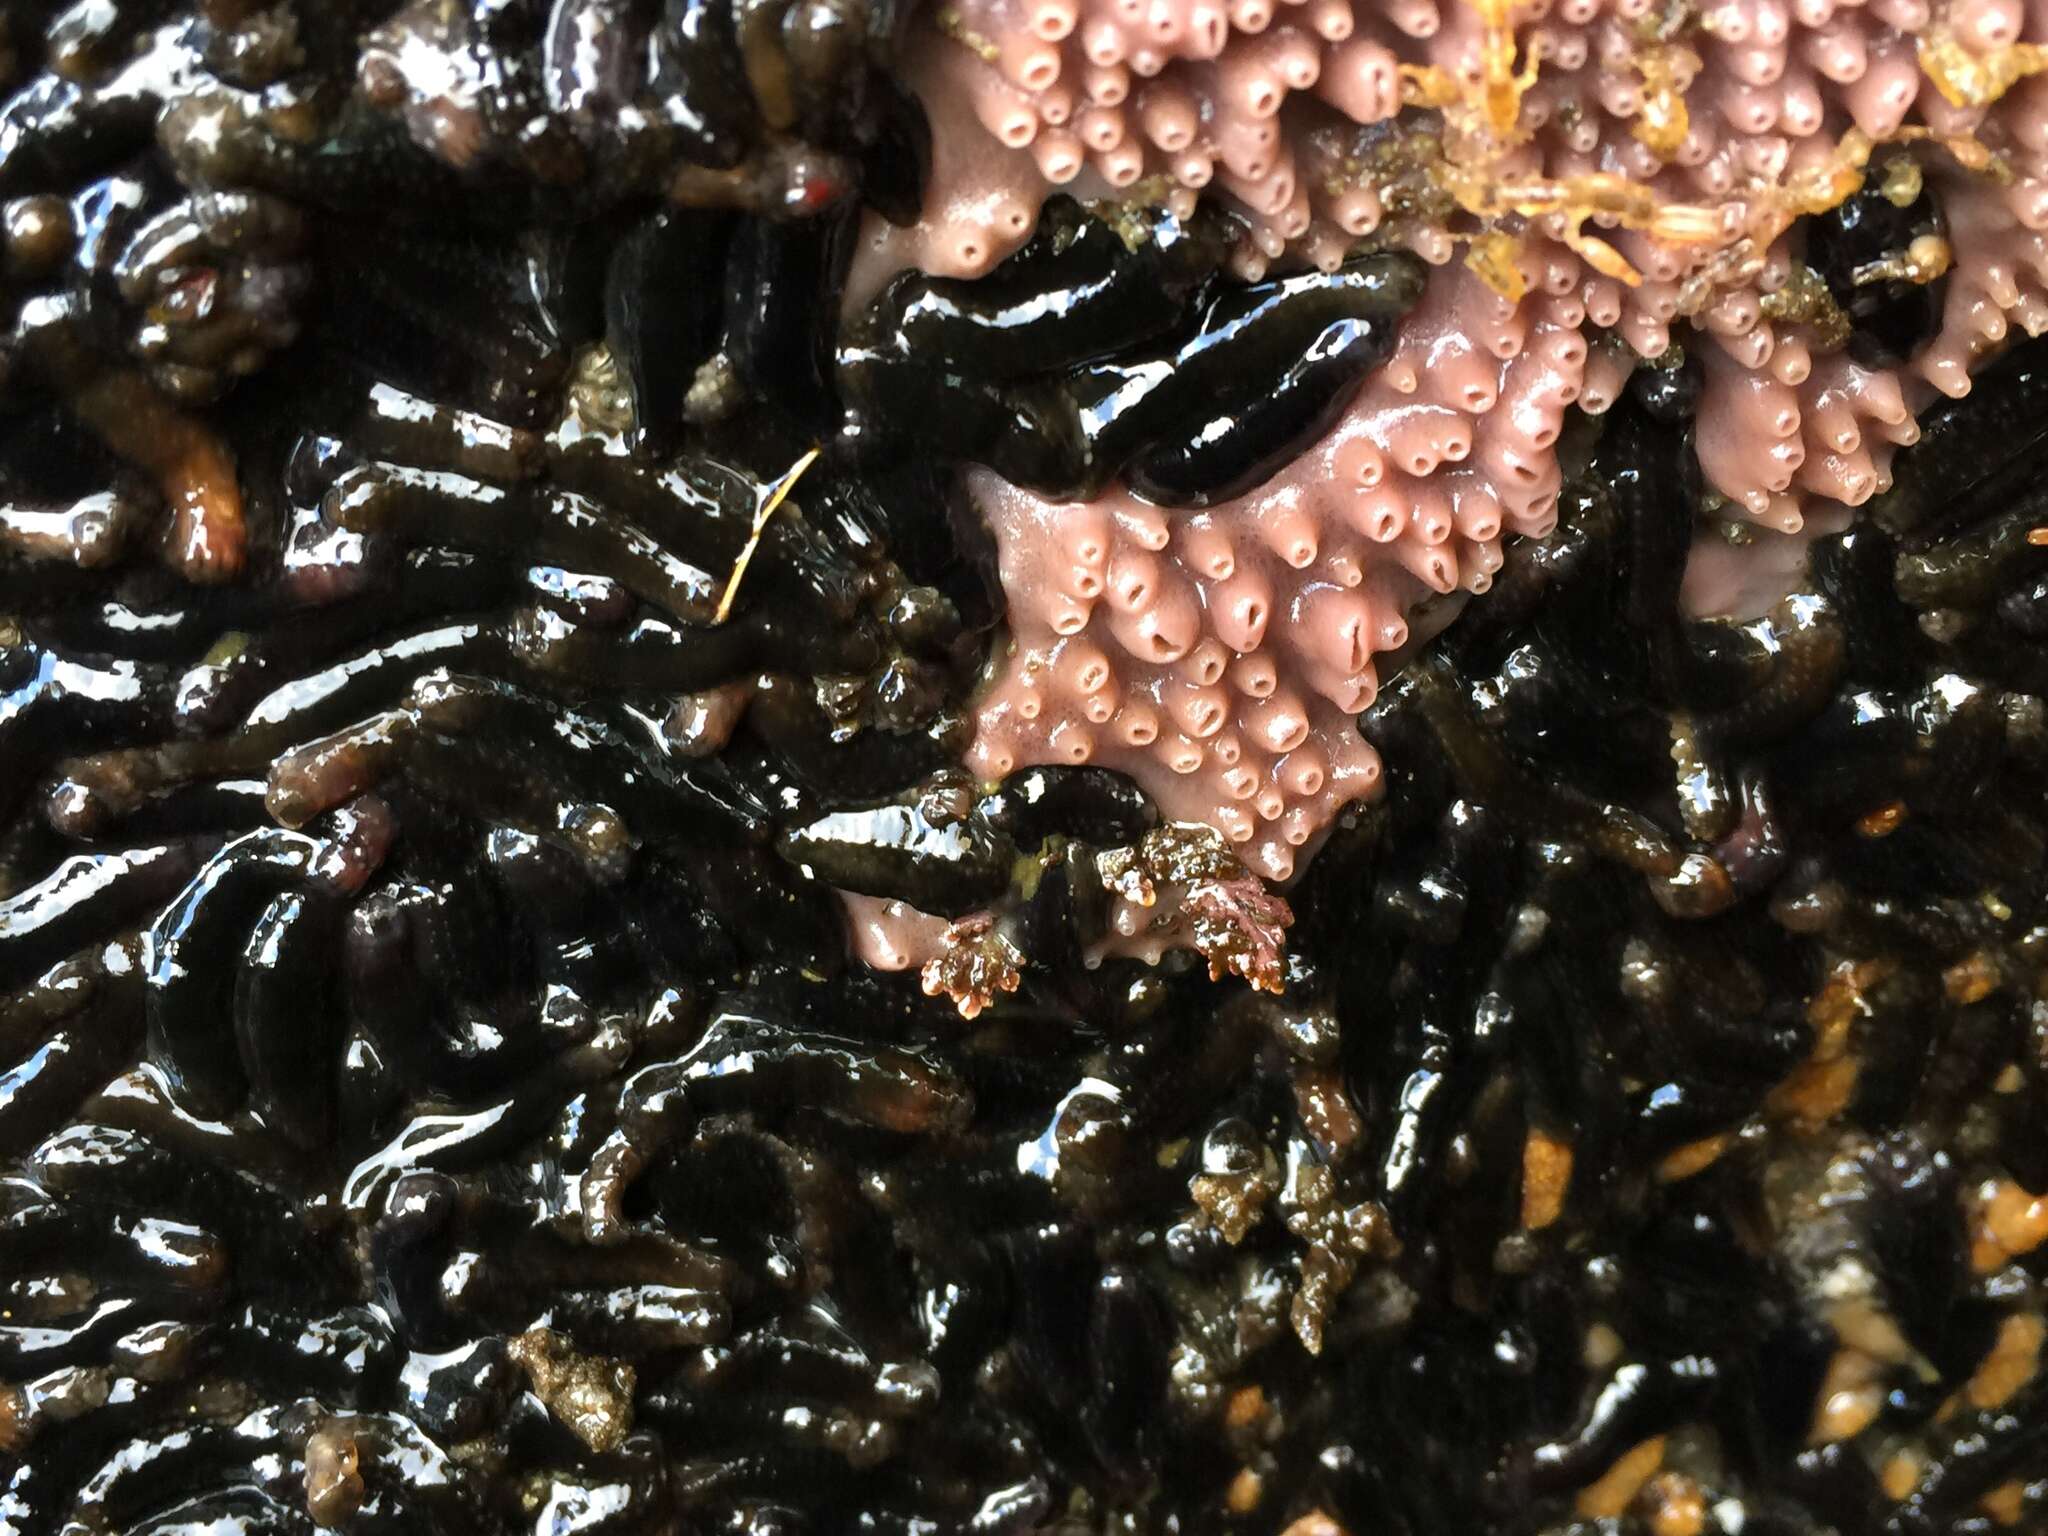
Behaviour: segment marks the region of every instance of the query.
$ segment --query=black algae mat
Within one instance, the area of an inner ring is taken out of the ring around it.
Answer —
[[[1170,500],[1251,483],[1333,399],[1334,374],[1195,453],[1184,414],[1148,407],[1084,442],[1050,430],[1090,347],[1143,367],[1180,358],[1219,251],[1198,218],[1113,243],[1064,202],[1005,280],[1064,320],[1020,334],[911,292],[842,344],[838,287],[857,206],[915,210],[924,125],[869,51],[836,47],[830,7],[788,8],[789,99],[766,125],[740,67],[760,7],[668,4],[639,54],[590,49],[569,110],[550,95],[535,4],[2,4],[0,371],[0,1532],[46,1536],[1102,1534],[1926,1536],[2047,1528],[2048,670],[2048,351],[2016,345],[1898,461],[1898,478],[1764,620],[1688,621],[1677,588],[1695,522],[1688,372],[1657,373],[1574,439],[1560,524],[1394,678],[1359,726],[1387,764],[1386,794],[1352,812],[1291,890],[1284,953],[1257,895],[1210,955],[1087,964],[1117,872],[1193,857],[1131,784],[1101,770],[1032,770],[979,786],[957,768],[1000,609],[983,537],[943,449],[1076,493],[1127,467]],[[849,961],[838,886],[1003,925],[950,979],[981,1014]],[[1315,306],[1285,297],[1217,384],[1262,400]],[[438,69],[467,84],[461,113],[410,85]],[[380,26],[387,67],[355,90],[362,36]]]

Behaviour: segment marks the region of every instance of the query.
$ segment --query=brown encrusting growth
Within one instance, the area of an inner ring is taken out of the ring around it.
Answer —
[[[971,1020],[1005,993],[1015,993],[1021,981],[1022,958],[1008,938],[997,929],[994,918],[987,913],[974,914],[949,924],[939,940],[938,952],[921,965],[920,981],[926,996],[950,998],[963,1018]]]
[[[1133,849],[1113,850],[1098,863],[1101,882],[1120,902],[1111,926],[1121,944],[1136,953],[1156,955],[1162,948],[1185,944],[1206,959],[1212,981],[1234,974],[1258,989],[1278,993],[1285,989],[1284,935],[1294,916],[1285,900],[1272,893],[1215,832],[1203,826],[1171,825],[1152,831]]]
[[[578,1354],[567,1339],[550,1329],[534,1328],[507,1341],[506,1356],[526,1373],[535,1394],[553,1417],[594,1452],[617,1450],[632,1430],[635,1371],[631,1365],[605,1357]]]

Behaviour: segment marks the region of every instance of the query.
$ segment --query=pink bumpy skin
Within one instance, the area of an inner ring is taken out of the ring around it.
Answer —
[[[1408,640],[1407,614],[1425,594],[1486,590],[1509,532],[1540,536],[1554,526],[1560,483],[1553,448],[1566,408],[1581,397],[1588,359],[1576,297],[1543,294],[1512,305],[1461,268],[1442,274],[1405,324],[1400,345],[1332,430],[1264,486],[1201,512],[1168,514],[1120,490],[1089,503],[1055,503],[976,471],[971,491],[996,536],[1011,640],[998,677],[982,696],[969,766],[991,780],[1029,763],[1096,763],[1129,774],[1172,820],[1207,823],[1223,833],[1252,870],[1284,881],[1344,804],[1372,792],[1380,764],[1352,723],[1378,690],[1374,658]]]
[[[1957,396],[2011,328],[2048,329],[2048,0],[1727,0],[1693,7],[1621,0],[949,0],[928,12],[904,59],[933,124],[933,173],[923,220],[900,230],[870,220],[849,286],[856,305],[905,265],[955,277],[982,274],[1028,238],[1048,192],[1173,205],[1220,197],[1246,222],[1235,267],[1255,279],[1275,260],[1334,267],[1354,250],[1403,246],[1439,268],[1390,358],[1307,453],[1249,494],[1198,514],[1166,515],[1117,488],[1090,504],[1055,504],[979,472],[973,490],[997,540],[1011,639],[982,702],[969,763],[989,778],[1032,763],[1096,762],[1128,773],[1172,818],[1215,826],[1265,878],[1288,879],[1346,803],[1374,791],[1380,766],[1353,724],[1378,687],[1374,657],[1403,644],[1416,603],[1431,592],[1485,591],[1507,535],[1548,532],[1561,483],[1555,448],[1567,407],[1605,411],[1637,365],[1681,344],[1704,364],[1697,444],[1705,480],[1752,529],[1748,545],[1708,541],[1687,575],[1692,610],[1749,617],[1782,596],[1809,542],[1889,483],[1891,453],[1917,436],[1913,413],[1937,393]],[[1840,350],[1819,282],[1803,271],[1800,221],[1854,194],[1884,144],[1909,154],[1948,222],[1909,277],[1949,276],[1940,331],[1907,366],[1866,370]],[[895,967],[918,963],[935,941],[910,913],[861,908],[863,951]],[[1142,914],[1120,910],[1110,948],[1153,956],[1161,940]]]
[[[1705,380],[1697,438],[1703,473],[1734,515],[1786,536],[1838,520],[1888,483],[1891,452],[1917,435],[1913,411],[1936,391],[1957,395],[2015,320],[2032,332],[2048,322],[2048,57],[2048,0],[1726,0],[1659,26],[1647,0],[956,0],[931,14],[905,65],[934,119],[934,177],[925,220],[908,230],[870,229],[859,287],[907,263],[962,276],[984,271],[1026,238],[1051,187],[1190,205],[1198,194],[1223,197],[1248,220],[1238,268],[1251,277],[1282,256],[1332,267],[1362,242],[1405,246],[1440,267],[1396,349],[1321,441],[1263,487],[1204,514],[1169,518],[1118,490],[1089,505],[1055,505],[983,474],[976,491],[999,544],[1013,646],[982,706],[971,764],[991,778],[1029,762],[1098,762],[1129,772],[1172,816],[1217,826],[1263,875],[1284,879],[1343,803],[1371,790],[1378,768],[1350,722],[1376,688],[1372,656],[1401,643],[1408,609],[1425,590],[1485,589],[1505,532],[1542,533],[1554,518],[1562,411],[1607,409],[1636,365],[1679,342],[1701,355]],[[1877,145],[1902,141],[1945,212],[1949,233],[1918,256],[1951,276],[1940,334],[1908,367],[1867,370],[1829,342],[1821,285],[1801,269],[1798,221],[1857,191]],[[1708,612],[1768,604],[1792,563],[1768,543],[1701,563],[1688,592]]]
[[[1967,391],[1971,366],[2016,324],[2037,333],[2048,318],[2048,90],[2048,0],[1729,0],[1671,13],[1645,0],[951,0],[932,9],[908,48],[904,69],[933,117],[933,173],[925,219],[906,230],[871,222],[853,282],[858,294],[907,264],[952,276],[982,273],[1025,240],[1050,189],[1191,205],[1198,195],[1224,198],[1248,221],[1237,266],[1251,277],[1282,256],[1332,267],[1361,242],[1406,246],[1437,265],[1480,251],[1496,286],[1513,292],[1517,267],[1542,295],[1572,294],[1613,347],[1595,346],[1586,403],[1609,398],[1633,363],[1681,340],[1709,362],[1699,444],[1707,477],[1737,515],[1791,533],[1816,501],[1858,506],[1886,483],[1892,449],[1914,438],[1912,411],[1933,394]],[[1798,312],[1772,303],[1795,270],[1798,216],[1831,206],[1856,188],[1873,145],[1908,140],[1947,217],[1951,277],[1941,334],[1907,369],[1869,371],[1828,353]]]
[[[926,914],[899,901],[841,891],[839,895],[846,913],[854,958],[879,971],[899,972],[923,965],[941,950],[950,923],[944,918]]]

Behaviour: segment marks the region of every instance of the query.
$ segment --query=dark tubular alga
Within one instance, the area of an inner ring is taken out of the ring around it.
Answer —
[[[1366,375],[1391,352],[1398,321],[1421,294],[1420,265],[1404,255],[1363,257],[1331,273],[1311,272],[1245,287],[1218,280],[1224,233],[1203,213],[1187,224],[1162,214],[1132,250],[1121,231],[1063,201],[1054,204],[1038,237],[986,281],[969,282],[904,273],[851,325],[838,355],[840,385],[848,397],[847,439],[866,455],[903,453],[907,445],[989,464],[1008,479],[1058,497],[1090,497],[1120,474],[1142,495],[1167,506],[1204,506],[1257,485],[1328,426]]]
[[[2020,345],[1928,420],[1868,519],[1818,545],[1800,588],[1753,625],[1682,616],[1696,366],[1640,371],[1568,490],[1556,536],[1511,550],[1490,594],[1416,655],[1362,722],[1394,781],[1281,900],[1205,830],[1178,826],[1102,768],[1032,768],[980,785],[956,768],[992,612],[971,523],[944,470],[901,452],[966,422],[983,457],[1067,490],[1122,469],[1162,505],[1225,497],[1314,430],[1381,354],[1416,285],[1403,257],[1233,288],[1208,224],[1051,206],[1035,244],[980,283],[903,277],[841,335],[837,310],[852,197],[909,218],[930,144],[886,67],[898,8],[875,0],[350,0],[0,7],[13,72],[0,120],[0,1209],[0,1531],[137,1536],[196,1530],[470,1533],[1328,1531],[1957,1536],[2048,1519],[2048,1034],[2041,1007],[2048,942],[2048,551],[2033,541],[2048,389],[2042,345]],[[1884,277],[1941,216],[1872,182],[1803,246],[1863,357],[1919,346],[1938,290]],[[970,1025],[911,981],[847,966],[839,888],[951,919],[938,989],[992,1008]],[[1101,954],[1117,902],[1172,908],[1194,947],[1153,968]],[[1161,389],[1099,410],[1110,384],[1158,376]],[[772,486],[831,437],[763,524]]]

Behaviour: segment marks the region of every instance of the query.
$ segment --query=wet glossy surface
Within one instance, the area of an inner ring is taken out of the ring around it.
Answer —
[[[1057,259],[885,294],[888,335],[838,329],[834,205],[854,191],[901,209],[919,135],[871,69],[895,23],[881,4],[158,3],[0,8],[14,56],[1,138],[0,433],[0,1529],[40,1536],[255,1532],[562,1533],[1565,1532],[1657,1536],[1973,1535],[2048,1519],[2048,1041],[2047,550],[2032,541],[2047,403],[2040,347],[2021,347],[1929,422],[1869,521],[1818,545],[1811,579],[1769,616],[1738,629],[1680,617],[1695,373],[1641,374],[1598,435],[1578,424],[1562,526],[1412,660],[1363,721],[1390,778],[1282,900],[1101,769],[1027,769],[992,787],[957,769],[973,685],[999,635],[976,525],[918,412],[855,376],[906,368],[997,399],[1021,380],[1156,377],[1211,338],[1228,462],[1168,463],[1210,419],[1178,397],[1133,436],[1165,500],[1196,500],[1292,443],[1380,345],[1404,263],[1229,291],[1202,230],[1155,224],[1133,251],[1110,225],[1056,208]],[[849,962],[838,887],[952,916],[939,975],[985,1013]],[[1194,945],[1152,968],[1112,953],[1116,904],[1180,904]],[[771,512],[725,622],[716,609],[773,487],[853,406],[856,423]]]

